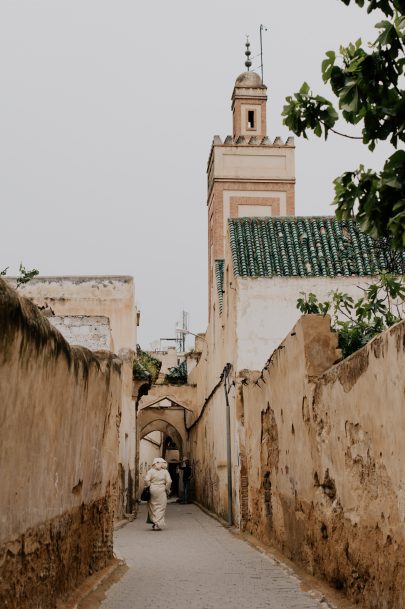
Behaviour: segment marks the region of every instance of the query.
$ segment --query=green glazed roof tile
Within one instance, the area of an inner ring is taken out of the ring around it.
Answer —
[[[277,217],[273,218],[234,218],[229,220],[230,242],[235,276],[265,277],[278,276],[307,276],[311,277],[322,276],[332,277],[337,276],[362,276],[373,275],[386,267],[384,253],[379,243],[361,231],[354,220],[339,221],[332,217]],[[217,286],[221,312],[222,310],[223,270],[224,262],[217,260],[216,265]],[[402,275],[405,271],[405,252],[399,252],[396,257],[394,272]]]
[[[220,313],[222,313],[223,305],[223,296],[224,274],[224,260],[219,259],[215,261],[215,269],[216,283],[218,295],[219,307]]]

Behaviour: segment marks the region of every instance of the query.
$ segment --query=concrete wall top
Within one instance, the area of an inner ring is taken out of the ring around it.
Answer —
[[[90,316],[107,316],[110,321],[114,350],[118,351],[123,348],[136,349],[137,337],[137,324],[134,291],[134,279],[129,276],[88,276],[66,277],[42,277],[36,278],[19,288],[19,293],[31,299],[39,306],[48,305],[57,316],[85,315]],[[10,279],[9,283],[13,284],[14,280]]]

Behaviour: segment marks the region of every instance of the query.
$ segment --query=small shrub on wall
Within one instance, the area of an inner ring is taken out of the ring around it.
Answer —
[[[318,301],[318,297],[313,293],[301,293],[301,297],[297,301],[297,308],[304,314],[331,314],[332,327],[339,335],[339,347],[342,351],[343,357],[347,357],[365,345],[369,340],[389,327],[403,319],[405,315],[405,288],[404,277],[398,277],[388,273],[382,273],[377,281],[362,289],[364,294],[356,301],[349,295],[337,290],[330,293],[330,299],[323,302]]]

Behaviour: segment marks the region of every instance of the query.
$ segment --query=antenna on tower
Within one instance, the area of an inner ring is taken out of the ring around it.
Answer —
[[[262,36],[262,32],[267,30],[269,29],[262,24],[260,24],[260,46],[261,68],[261,74],[262,84],[264,84],[263,69],[263,53]]]
[[[178,349],[179,352],[185,352],[186,342],[186,336],[188,333],[188,322],[189,314],[184,309],[181,313],[181,318],[180,322],[176,325],[176,337]]]

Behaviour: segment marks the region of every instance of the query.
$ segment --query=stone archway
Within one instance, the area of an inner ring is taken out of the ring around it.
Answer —
[[[162,432],[165,436],[170,437],[174,439],[179,451],[180,459],[182,459],[184,455],[184,440],[181,433],[172,425],[166,421],[162,419],[154,419],[146,424],[140,431],[140,441],[144,438],[149,434],[154,431],[158,431]],[[164,453],[162,457],[165,457]]]
[[[140,473],[144,475],[146,470],[152,465],[153,458],[159,456],[163,457],[168,462],[168,470],[172,479],[172,492],[174,496],[178,496],[181,489],[181,481],[179,475],[179,465],[184,457],[185,443],[184,435],[173,425],[166,420],[159,418],[155,418],[157,413],[153,413],[153,418],[147,421],[139,431],[139,459]],[[155,432],[158,432],[157,437]],[[155,441],[158,440],[159,444]]]
[[[168,462],[171,475],[179,477],[175,470],[180,460],[189,456],[189,447],[187,427],[188,421],[193,418],[193,412],[187,395],[183,393],[184,403],[179,403],[171,391],[171,387],[165,387],[164,391],[160,391],[155,395],[143,396],[139,404],[137,419],[138,447],[142,446],[140,441],[154,431],[162,432],[162,439],[161,454]],[[146,449],[143,442],[142,451],[139,447],[137,457],[137,472],[145,468],[146,461],[143,457]],[[148,455],[151,456],[151,447],[149,446]]]
[[[142,396],[139,403],[139,411],[145,408],[152,407],[161,402],[167,400],[174,404],[183,408],[192,415],[196,416],[197,412],[196,393],[196,387],[189,385],[173,385],[162,384],[158,385],[154,385],[149,390],[147,394]]]

